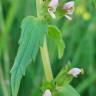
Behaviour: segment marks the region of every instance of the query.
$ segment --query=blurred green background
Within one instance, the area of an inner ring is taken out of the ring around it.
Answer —
[[[73,67],[77,67],[84,68],[85,72],[84,75],[80,76],[76,79],[74,79],[71,83],[81,95],[82,96],[96,96],[96,0],[75,0],[75,6],[76,6],[72,21],[71,22],[64,18],[60,20],[55,24],[62,30],[64,41],[66,46],[64,55],[62,59],[60,61],[57,57],[57,54],[56,49],[54,45],[50,39],[48,43],[49,53],[52,65],[52,69],[55,77],[56,75],[65,64],[69,61],[71,62]],[[0,96],[11,96],[10,79],[10,71],[12,67],[18,48],[18,40],[20,36],[21,32],[20,26],[22,21],[25,16],[32,15],[36,16],[36,5],[35,0],[0,0]],[[26,76],[22,79],[18,96],[41,96],[41,92],[40,87],[41,89],[42,78],[44,78],[44,74],[43,69],[41,62],[41,58],[38,53],[37,59],[35,63],[33,61],[28,67],[26,72]],[[69,0],[65,0],[66,2]]]

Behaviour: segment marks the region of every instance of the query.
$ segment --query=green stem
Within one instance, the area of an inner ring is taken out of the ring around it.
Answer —
[[[46,38],[45,38],[43,47],[40,48],[41,52],[41,53],[43,64],[45,75],[47,81],[50,82],[53,80],[53,76],[51,68],[51,66],[48,54],[48,50],[47,45]]]
[[[46,39],[45,37],[43,47],[40,48],[42,60],[43,62],[43,64],[45,75],[47,82],[51,82],[53,80],[53,76],[50,62],[49,58],[47,44]],[[43,16],[42,11],[43,0],[36,0],[37,12],[37,16]]]
[[[42,16],[42,12],[41,14],[42,11],[42,8],[43,0],[36,0],[37,13],[37,16]]]

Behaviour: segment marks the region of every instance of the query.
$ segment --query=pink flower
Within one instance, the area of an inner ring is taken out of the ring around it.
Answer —
[[[48,89],[46,89],[43,95],[44,96],[52,96],[51,91]]]
[[[48,11],[50,15],[53,19],[56,19],[55,12],[58,4],[58,0],[51,0],[49,3],[48,7]]]
[[[74,76],[72,77],[77,77],[82,71],[82,69],[76,68],[71,68],[73,69],[69,70],[68,74]]]
[[[56,8],[58,4],[58,0],[51,0],[48,6],[54,9],[55,8]]]
[[[62,8],[65,12],[66,11],[65,17],[70,20],[72,20],[71,16],[69,16],[73,14],[74,5],[74,1],[71,1],[65,4],[64,5]],[[55,16],[56,9],[59,3],[59,0],[51,0],[48,5],[48,11],[50,15],[53,19],[56,19],[56,14]]]
[[[69,10],[73,9],[74,5],[74,1],[71,1],[67,3],[63,6],[64,11],[65,10]]]
[[[65,17],[70,20],[72,20],[71,16],[69,15],[72,15],[74,10],[74,1],[71,1],[65,4],[64,5],[62,9],[66,11]]]

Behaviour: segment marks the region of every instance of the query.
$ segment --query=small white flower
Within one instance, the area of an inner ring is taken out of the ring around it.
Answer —
[[[56,19],[56,14],[55,16],[54,12],[49,9],[48,10],[48,11],[50,15],[53,19]]]
[[[52,94],[50,90],[51,89],[46,89],[44,93],[43,92],[43,96],[52,96]]]
[[[72,15],[74,10],[74,1],[69,1],[68,3],[64,4],[63,8],[62,9],[66,11],[66,15],[65,16],[68,20],[72,20],[71,16],[69,15]]]
[[[48,7],[48,11],[50,15],[53,19],[56,19],[55,12],[58,4],[58,0],[51,0],[49,3]]]
[[[71,68],[73,69],[69,70],[68,74],[73,76],[74,77],[78,77],[79,74],[82,73],[82,69],[76,68]]]

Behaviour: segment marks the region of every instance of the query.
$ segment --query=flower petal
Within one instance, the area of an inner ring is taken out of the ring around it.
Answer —
[[[74,76],[72,77],[76,77],[81,73],[81,69],[77,68],[72,68],[68,73],[68,74]]]
[[[58,0],[51,0],[48,6],[54,8],[56,8],[58,4]]]
[[[52,11],[48,9],[48,11],[50,15],[53,19],[56,19],[56,16],[53,11]]]
[[[74,6],[74,1],[71,1],[67,3],[63,6],[64,11],[65,10],[69,10],[73,8]]]
[[[50,90],[48,89],[46,89],[43,95],[44,96],[52,96],[52,94]]]

